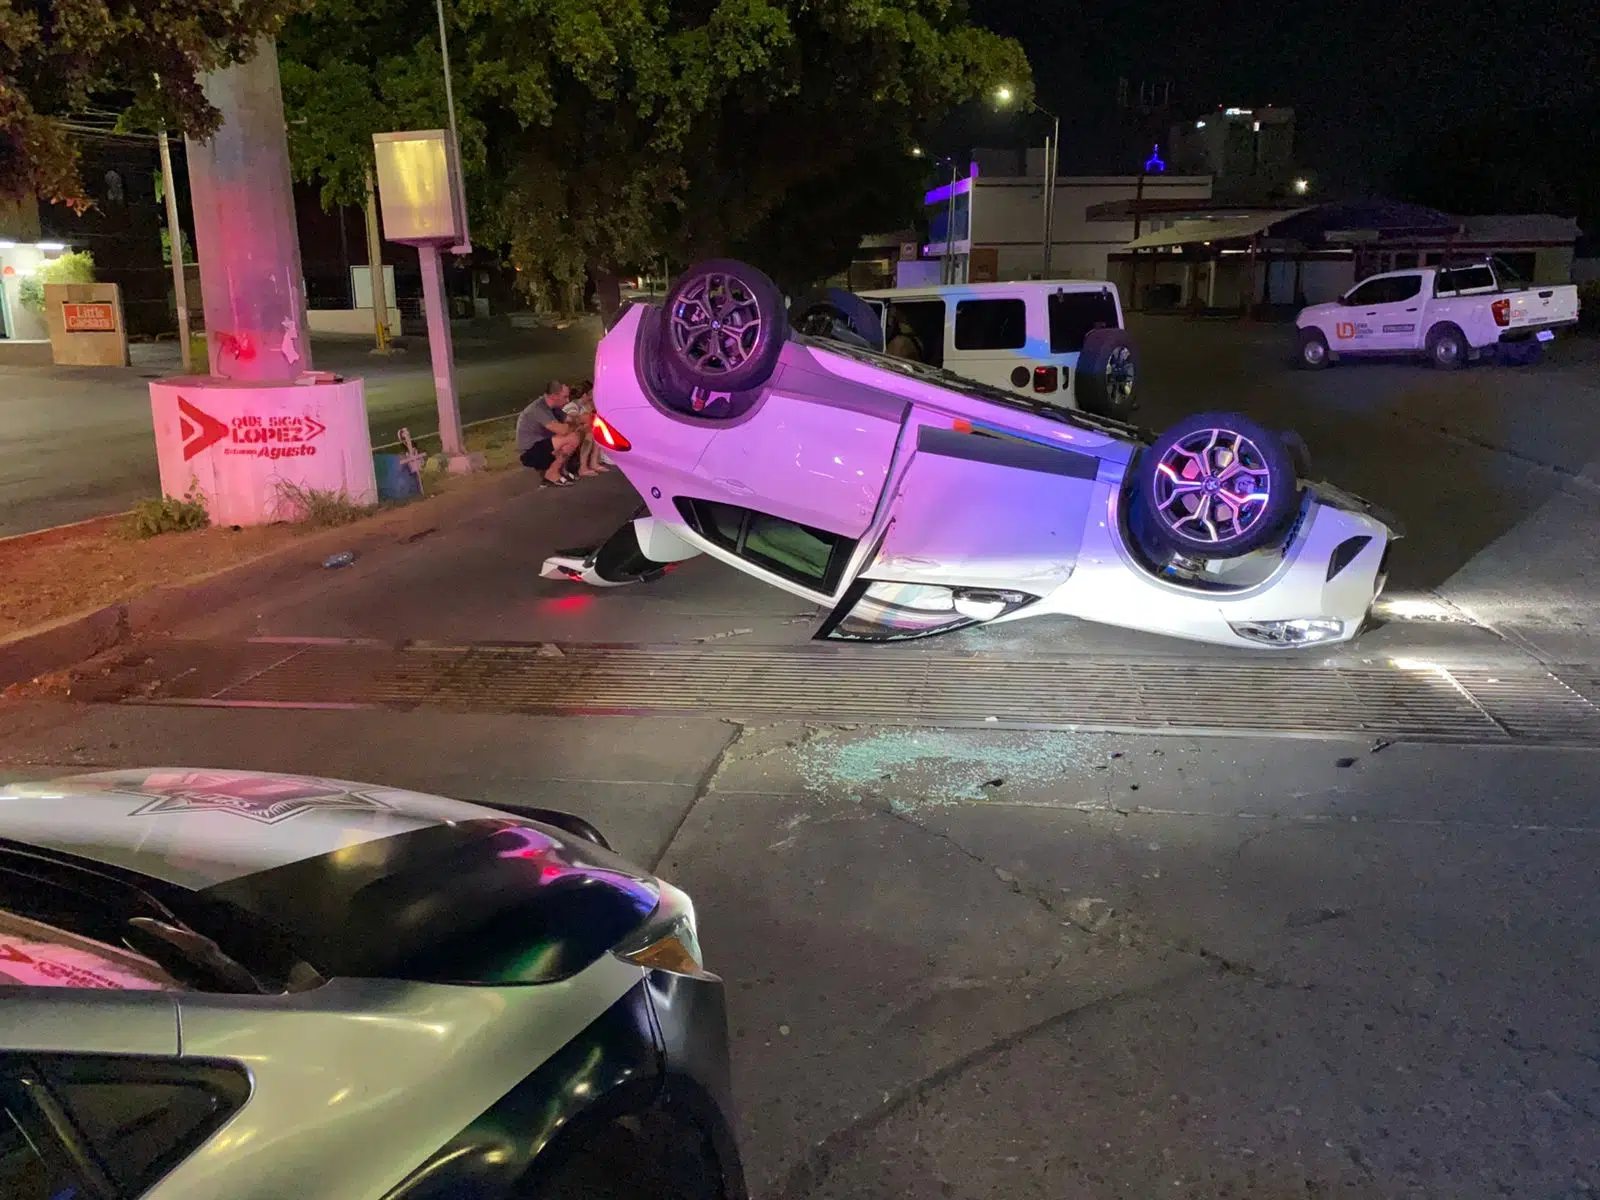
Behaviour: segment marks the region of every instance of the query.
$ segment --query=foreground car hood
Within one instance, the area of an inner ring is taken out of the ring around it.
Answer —
[[[1302,310],[1296,317],[1296,328],[1304,328],[1308,326],[1321,324],[1323,320],[1330,319],[1340,312],[1344,306],[1334,303],[1328,303],[1309,306]]]

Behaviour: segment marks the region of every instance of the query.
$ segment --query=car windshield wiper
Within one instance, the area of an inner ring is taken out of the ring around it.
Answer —
[[[183,965],[200,971],[230,991],[248,994],[266,994],[268,990],[249,970],[228,955],[211,939],[186,927],[156,918],[142,916],[130,918],[128,924],[176,953]]]

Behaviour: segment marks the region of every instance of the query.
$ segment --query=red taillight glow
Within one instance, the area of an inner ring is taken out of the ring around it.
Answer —
[[[592,428],[595,439],[601,446],[610,451],[623,452],[631,449],[631,445],[628,440],[612,427],[601,417],[597,414],[592,417]]]
[[[1511,303],[1509,299],[1502,298],[1494,301],[1491,306],[1493,317],[1498,327],[1506,327],[1510,326],[1510,313]]]
[[[1054,366],[1039,366],[1034,368],[1033,377],[1033,390],[1037,393],[1052,393],[1056,391],[1058,384],[1058,369]]]

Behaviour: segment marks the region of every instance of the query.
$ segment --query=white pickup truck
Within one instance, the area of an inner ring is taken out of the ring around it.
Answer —
[[[1434,366],[1447,369],[1460,367],[1492,347],[1504,346],[1508,356],[1536,354],[1538,345],[1552,339],[1557,328],[1577,324],[1579,309],[1578,291],[1574,285],[1528,285],[1497,259],[1467,264],[1396,271],[1366,278],[1335,302],[1306,307],[1297,317],[1300,363],[1317,370],[1346,355],[1425,355]]]

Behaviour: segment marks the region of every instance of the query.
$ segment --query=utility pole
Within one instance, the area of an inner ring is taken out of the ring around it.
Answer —
[[[183,249],[183,235],[180,222],[168,137],[164,126],[157,136],[169,238],[171,263],[173,274],[182,367],[184,374],[192,374],[193,368],[190,326],[186,290],[186,271]]]
[[[365,172],[365,187],[366,191],[365,218],[370,288],[375,326],[375,342],[374,353],[387,354],[392,352],[387,303],[386,271],[383,264],[375,183],[373,169],[369,164]]]
[[[947,200],[947,224],[945,240],[945,248],[941,270],[941,284],[954,284],[955,264],[954,246],[955,240],[955,211],[956,203],[955,188],[957,181],[955,158],[951,157],[951,171],[950,190]]]
[[[454,100],[448,46],[444,0],[435,0],[440,42],[448,123],[452,143],[454,148],[458,190],[464,204],[461,216],[463,224],[463,235],[459,244],[451,248],[451,252],[459,256],[470,255],[472,250],[470,235],[466,225],[464,176]]]

